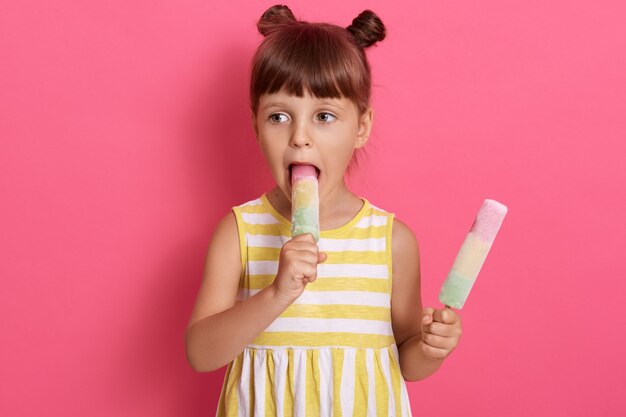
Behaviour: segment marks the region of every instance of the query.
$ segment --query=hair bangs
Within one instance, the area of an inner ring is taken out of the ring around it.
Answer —
[[[369,99],[369,68],[363,67],[363,60],[358,51],[345,36],[337,36],[332,26],[294,25],[290,30],[295,31],[289,37],[284,35],[274,40],[272,35],[266,39],[267,43],[260,46],[252,73],[251,87],[252,109],[256,113],[259,97],[264,94],[272,94],[282,91],[302,98],[306,92],[317,98],[347,98],[352,100],[358,105],[360,112],[365,110],[361,104],[364,98]]]

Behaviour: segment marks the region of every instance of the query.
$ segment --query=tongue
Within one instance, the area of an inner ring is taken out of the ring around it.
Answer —
[[[317,173],[315,167],[311,165],[302,165],[298,164],[292,166],[292,183],[298,180],[306,177],[310,177],[317,178]]]

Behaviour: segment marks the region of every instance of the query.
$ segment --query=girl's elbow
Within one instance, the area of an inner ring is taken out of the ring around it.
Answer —
[[[404,380],[404,381],[409,382],[416,382],[421,380],[424,379],[424,378],[418,375],[410,375],[401,369],[401,373]]]
[[[192,369],[197,372],[207,372],[207,370],[206,366],[199,361],[193,356],[195,355],[190,354],[189,350],[187,350],[187,361]]]
[[[200,354],[197,349],[194,345],[194,340],[192,334],[192,332],[188,329],[185,335],[185,343],[186,357],[187,361],[192,369],[197,372],[203,373],[210,372],[214,370],[209,362],[206,354]]]
[[[193,370],[199,373],[204,373],[211,372],[215,370],[221,368],[210,361],[208,361],[206,355],[202,355],[194,354],[187,348],[187,361]]]

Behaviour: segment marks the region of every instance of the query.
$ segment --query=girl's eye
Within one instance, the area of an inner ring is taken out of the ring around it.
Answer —
[[[321,113],[318,116],[320,120],[327,123],[335,120],[337,118],[333,114],[325,112]]]
[[[270,117],[269,117],[272,122],[279,123],[286,121],[287,117],[285,114],[279,113],[277,113],[270,115]]]

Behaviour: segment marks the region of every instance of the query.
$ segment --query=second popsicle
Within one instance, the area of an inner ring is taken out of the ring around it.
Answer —
[[[479,210],[475,220],[462,245],[455,259],[451,269],[440,291],[439,300],[447,306],[461,309],[465,302],[473,286],[502,223],[508,209],[503,203],[490,199],[485,199]]]

